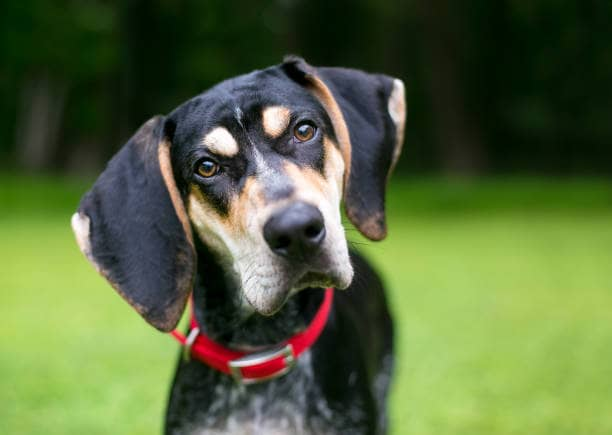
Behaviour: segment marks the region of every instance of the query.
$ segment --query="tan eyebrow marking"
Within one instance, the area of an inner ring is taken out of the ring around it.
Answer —
[[[268,106],[262,112],[262,122],[265,134],[273,138],[279,137],[285,130],[289,124],[291,112],[287,107],[281,106]]]
[[[205,136],[202,143],[209,148],[211,152],[224,156],[229,157],[235,156],[239,151],[237,142],[228,130],[223,127],[216,127]]]

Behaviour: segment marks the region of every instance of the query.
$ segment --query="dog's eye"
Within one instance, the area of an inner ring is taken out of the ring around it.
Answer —
[[[197,173],[201,176],[207,178],[211,177],[217,174],[220,168],[218,164],[214,161],[210,159],[202,159],[197,165]]]
[[[294,131],[294,136],[298,141],[303,142],[307,141],[313,138],[316,132],[316,127],[309,122],[301,122],[295,126]]]

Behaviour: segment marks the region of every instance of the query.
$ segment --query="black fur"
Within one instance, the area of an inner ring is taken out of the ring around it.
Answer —
[[[385,106],[394,83],[390,77],[337,68],[313,68],[300,59],[291,58],[283,64],[225,81],[180,106],[166,117],[157,117],[145,124],[114,158],[81,203],[78,211],[91,220],[89,257],[113,285],[149,322],[161,330],[169,330],[178,322],[177,307],[182,308],[193,285],[196,318],[206,334],[226,346],[259,348],[278,344],[307,326],[322,300],[322,289],[305,289],[288,300],[280,311],[269,317],[256,314],[244,318],[238,303],[240,290],[228,276],[228,271],[202,242],[180,223],[186,211],[173,202],[169,194],[174,187],[185,202],[190,188],[195,185],[221,216],[227,215],[230,200],[238,195],[252,172],[256,152],[271,167],[277,167],[287,160],[322,173],[325,160],[323,136],[338,140],[329,115],[305,85],[308,75],[319,77],[331,91],[341,109],[352,140],[350,178],[345,184],[344,200],[350,219],[372,239],[384,237],[384,193],[396,143],[396,130]],[[319,340],[298,361],[297,366],[285,376],[244,389],[230,377],[195,361],[179,361],[170,397],[166,419],[166,434],[190,433],[207,429],[240,433],[266,433],[272,425],[285,433],[327,433],[366,434],[383,433],[386,429],[386,398],[392,367],[393,330],[381,282],[362,256],[350,253],[356,277],[346,292],[336,291],[331,316]],[[225,126],[241,145],[238,154],[227,159],[209,155],[200,143],[205,133],[217,126]],[[266,137],[261,127],[261,108],[273,105],[289,107],[293,115],[286,133],[274,139]],[[296,144],[291,133],[294,125],[306,118],[318,127],[318,134],[308,142]],[[196,167],[201,159],[215,157],[224,169],[213,181],[197,175]],[[160,143],[170,143],[171,181],[162,177],[158,155]],[[269,202],[292,194],[292,185],[274,185],[266,194]],[[363,230],[374,222],[376,230]],[[235,107],[243,108],[237,116]]]

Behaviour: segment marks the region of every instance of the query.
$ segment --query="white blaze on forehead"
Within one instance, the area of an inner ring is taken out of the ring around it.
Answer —
[[[242,109],[241,111],[240,107],[236,107],[235,106],[234,111],[235,118],[239,125],[244,129],[244,126],[242,122],[243,114]]]
[[[203,140],[203,144],[208,147],[211,152],[224,156],[229,157],[235,156],[238,152],[238,145],[235,139],[227,129],[223,127],[216,127],[205,136]]]
[[[265,133],[269,136],[274,138],[280,136],[285,130],[289,124],[291,115],[290,111],[287,107],[281,106],[271,106],[265,108],[262,113],[262,122]]]

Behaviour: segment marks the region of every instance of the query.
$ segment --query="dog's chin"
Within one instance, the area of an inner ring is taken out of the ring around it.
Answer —
[[[333,288],[344,290],[351,284],[353,276],[353,269],[350,267],[342,271],[331,271],[325,272],[311,271],[307,271],[300,276],[291,280],[279,280],[277,285],[266,288],[262,286],[258,289],[243,289],[245,298],[249,305],[259,314],[265,316],[271,316],[278,312],[284,305],[289,298],[302,290],[309,288]]]
[[[339,272],[326,272],[308,271],[297,281],[291,290],[291,294],[297,293],[299,291],[306,288],[336,288],[342,290],[346,289],[351,284],[353,276],[352,268],[343,273]]]

